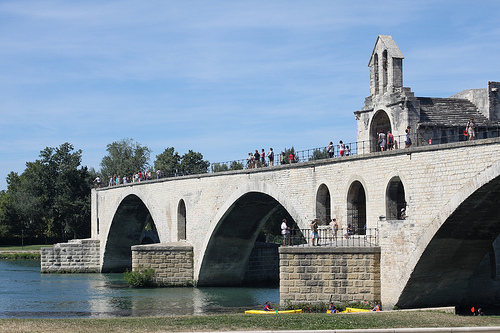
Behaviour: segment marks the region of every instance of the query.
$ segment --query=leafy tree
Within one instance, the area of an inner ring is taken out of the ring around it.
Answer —
[[[155,170],[160,170],[164,176],[175,176],[179,172],[181,159],[180,155],[176,152],[174,147],[167,147],[161,154],[157,155],[154,164]]]
[[[244,168],[244,167],[243,163],[237,161],[233,161],[230,166],[230,170],[243,170]]]
[[[3,189],[0,193],[0,237],[8,237],[12,236],[11,232],[13,227],[10,222],[13,220],[9,216],[12,211],[10,208],[11,196]]]
[[[280,164],[287,164],[289,163],[289,156],[291,152],[295,158],[294,162],[298,162],[299,161],[298,156],[296,156],[294,147],[293,146],[290,148],[285,148],[283,152],[284,152],[284,163],[283,163],[281,153],[280,156]]]
[[[329,158],[328,149],[326,148],[320,149],[322,148],[318,148],[314,150],[312,155],[309,159],[310,161],[324,159]]]
[[[40,159],[33,162],[27,162],[25,170],[20,176],[12,171],[7,178],[8,188],[6,195],[8,195],[7,211],[9,215],[8,220],[11,236],[18,236],[23,232],[29,237],[50,237],[59,240],[65,240],[71,237],[75,238],[88,237],[90,233],[90,197],[91,179],[86,167],[80,167],[82,150],[75,151],[72,145],[67,142],[56,148],[46,148],[40,152]]]
[[[210,165],[210,162],[203,160],[203,156],[201,153],[190,150],[181,157],[181,168],[182,172],[186,175],[193,174],[207,173]]]
[[[216,163],[212,164],[212,172],[219,172],[228,171],[229,169],[228,165],[223,163]]]
[[[122,176],[132,176],[134,172],[143,171],[149,169],[150,150],[147,146],[143,146],[132,139],[127,138],[107,145],[107,149],[108,155],[104,156],[101,162],[101,174],[103,178],[115,175]]]

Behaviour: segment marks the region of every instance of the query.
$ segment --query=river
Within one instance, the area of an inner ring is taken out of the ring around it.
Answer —
[[[279,303],[279,288],[207,288],[154,288],[138,289],[130,288],[123,280],[123,274],[41,274],[39,260],[0,260],[0,318],[86,318],[144,316],[194,315],[234,312],[240,312],[247,308],[260,308],[267,301]]]

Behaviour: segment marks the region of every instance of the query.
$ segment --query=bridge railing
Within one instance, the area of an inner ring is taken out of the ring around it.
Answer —
[[[342,149],[337,142],[330,151],[327,146],[295,151],[290,155],[290,149],[284,149],[288,154],[282,155],[281,152],[274,151],[273,166],[288,164],[299,163],[310,161],[327,159],[372,152],[381,151],[380,143],[374,138],[366,141],[346,142],[343,145],[344,149]],[[193,171],[187,172],[179,169],[173,170],[162,170],[161,177],[157,177],[153,170],[151,179],[176,177],[180,176],[207,173],[205,172],[213,173],[232,170],[240,170],[265,167],[269,167],[271,164],[267,156],[262,164],[262,160],[252,162],[247,159],[243,159],[221,162],[211,163],[208,170]],[[425,134],[426,135],[412,133],[412,147],[435,145],[444,144],[453,142],[466,141],[469,139],[463,132],[459,133],[450,130],[439,135]],[[500,137],[500,127],[490,127],[478,126],[476,129],[476,139],[483,139],[496,137]],[[386,146],[384,150],[401,149],[405,149],[405,135],[394,136],[394,145],[391,147]],[[109,183],[109,179],[103,178],[101,184],[94,184],[95,187],[106,187]],[[132,175],[128,175],[129,183],[134,181]],[[124,184],[123,179],[119,184]]]
[[[297,163],[353,155],[372,152],[383,151],[376,137],[371,140],[348,142],[343,142],[343,150],[337,142],[329,152],[328,146],[314,148],[296,151],[290,156],[290,150],[284,149],[289,153],[284,155],[278,152],[274,152],[273,166],[280,165]],[[411,138],[412,143],[410,147],[415,147],[444,144],[453,142],[466,141],[469,139],[463,132],[459,133],[448,131],[439,135],[429,134],[424,135],[416,133],[412,133]],[[270,162],[267,156],[263,164],[262,160],[251,162],[247,159],[212,163],[210,167],[210,172],[218,172],[232,170],[238,170],[265,167],[270,166]],[[476,139],[483,139],[496,137],[500,137],[500,127],[486,127],[478,126],[476,129]],[[392,146],[385,145],[384,150],[392,150],[405,149],[405,135],[396,135]]]
[[[342,229],[339,229],[336,236],[333,234],[331,228],[319,228],[318,233],[318,242],[319,246],[357,247],[373,247],[378,246],[378,228],[360,228],[348,233],[346,228]],[[287,241],[285,245],[296,246],[312,246],[312,229],[290,229],[290,242]]]

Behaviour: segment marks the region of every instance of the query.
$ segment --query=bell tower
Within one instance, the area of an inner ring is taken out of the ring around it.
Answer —
[[[402,53],[390,35],[379,35],[375,45],[369,62],[370,74],[370,95],[372,96],[383,95],[387,93],[393,93],[401,90],[403,85],[402,61],[404,58]]]

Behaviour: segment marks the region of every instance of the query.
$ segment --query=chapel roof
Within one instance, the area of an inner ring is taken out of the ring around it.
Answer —
[[[420,103],[420,117],[419,126],[465,126],[470,117],[473,117],[477,126],[499,126],[498,122],[491,121],[484,116],[477,108],[474,104],[467,99],[451,98],[441,98],[417,97],[417,99]]]
[[[380,43],[383,43],[383,47],[382,48],[387,50],[388,52],[388,56],[393,58],[397,58],[404,59],[404,57],[401,51],[390,35],[378,35],[378,37],[374,47],[370,58],[369,65],[370,66],[373,57]]]

